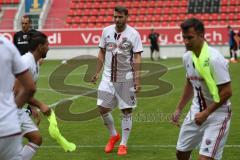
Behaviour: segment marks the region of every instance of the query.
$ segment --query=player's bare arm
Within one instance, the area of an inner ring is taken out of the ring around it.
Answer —
[[[218,85],[219,94],[220,98],[220,102],[218,103],[215,102],[213,103],[209,106],[202,112],[197,113],[195,116],[195,121],[197,125],[200,125],[205,122],[205,121],[208,117],[210,115],[217,109],[225,103],[232,95],[231,82],[228,83],[220,85]]]
[[[33,96],[36,90],[36,87],[30,73],[28,72],[30,71],[27,71],[23,73],[16,76],[17,79],[20,85],[21,84],[23,87],[23,89],[18,90],[16,95],[15,96],[15,101],[17,105],[17,106],[22,107],[28,100],[30,98]]]
[[[105,49],[104,48],[100,48],[98,55],[97,63],[96,72],[93,76],[91,80],[92,83],[96,83],[96,82],[98,79],[100,75],[100,73],[102,69],[105,59]]]
[[[135,78],[134,76],[135,80],[134,78],[135,82],[135,92],[137,93],[139,92],[141,88],[140,83],[141,65],[141,52],[137,52],[139,53],[135,53],[134,56],[134,66],[135,76],[134,74]]]
[[[38,100],[34,97],[32,97],[28,102],[29,105],[34,106],[40,109],[40,110],[44,115],[49,116],[51,112],[50,108],[45,104],[42,102]]]
[[[189,80],[190,79],[186,79],[186,81],[183,93],[181,98],[177,106],[175,111],[172,116],[172,123],[178,126],[179,126],[179,121],[182,111],[186,105],[189,101],[190,100],[192,99],[193,95],[193,88]]]

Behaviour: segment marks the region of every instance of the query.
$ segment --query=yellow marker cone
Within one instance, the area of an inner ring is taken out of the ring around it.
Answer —
[[[60,144],[63,148],[65,152],[71,152],[76,150],[76,146],[75,144],[68,141],[62,136],[59,130],[57,123],[55,114],[53,110],[51,110],[51,112],[50,116],[47,117],[49,122],[49,133],[52,138],[56,140],[58,144]]]

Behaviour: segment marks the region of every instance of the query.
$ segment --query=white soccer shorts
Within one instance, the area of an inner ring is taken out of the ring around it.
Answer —
[[[22,136],[20,135],[13,135],[15,136],[3,137],[5,138],[0,138],[0,159],[3,160],[22,160],[22,154],[21,156],[22,146]]]
[[[22,135],[26,135],[24,134],[34,131],[38,131],[38,128],[37,127],[29,115],[30,114],[26,112],[26,109],[22,108],[23,109],[18,109],[18,112],[21,125],[22,133]]]
[[[100,106],[108,108],[113,108],[117,106],[120,108],[118,109],[135,108],[136,106],[136,97],[135,93],[134,84],[132,80],[131,80],[124,82],[116,82],[114,83],[102,80],[100,83],[98,90],[98,96],[97,105]]]
[[[223,150],[228,136],[229,129],[231,116],[231,112],[229,110],[229,113],[217,112],[212,113],[204,123],[200,126],[196,125],[194,118],[195,117],[190,115],[192,114],[189,112],[184,121],[181,127],[176,149],[183,152],[187,151],[191,151],[198,146],[200,146],[199,154],[202,155],[213,158],[216,160],[220,160],[222,157]]]

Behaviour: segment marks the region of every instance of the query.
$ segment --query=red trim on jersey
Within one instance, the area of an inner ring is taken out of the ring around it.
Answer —
[[[134,55],[133,52],[132,52],[130,60],[130,64],[132,68],[133,78],[133,82],[135,86],[136,79],[135,81],[135,72],[134,68],[133,55]]]
[[[114,55],[113,53],[112,55],[111,70],[111,82],[116,82],[117,78],[117,54]]]
[[[216,153],[221,140],[222,140],[223,137],[227,126],[227,123],[231,116],[231,111],[229,111],[228,115],[225,119],[222,124],[222,126],[219,132],[217,139],[215,143],[213,152],[212,152],[211,156],[213,159]]]
[[[115,61],[113,62],[115,62],[114,75],[114,82],[118,81],[117,80],[117,53],[115,56]]]
[[[28,146],[34,150],[37,151],[38,147],[36,147],[28,143],[27,146]]]
[[[29,70],[27,69],[22,72],[15,74],[16,77],[25,73]]]
[[[14,136],[21,135],[21,132],[17,132],[19,133],[13,133],[15,134],[8,135],[1,137],[0,138],[6,138]]]

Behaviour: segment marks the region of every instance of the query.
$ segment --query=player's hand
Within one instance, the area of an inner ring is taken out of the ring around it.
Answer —
[[[39,107],[41,111],[45,116],[49,116],[51,113],[51,109],[45,104],[43,104],[40,106]]]
[[[206,121],[209,115],[205,109],[204,111],[196,113],[195,118],[195,123],[200,126],[201,125]]]
[[[136,85],[134,86],[135,92],[135,93],[139,93],[141,89],[141,86],[140,85]]]
[[[31,107],[31,110],[32,116],[36,124],[39,126],[40,122],[41,122],[41,118],[39,112],[38,112],[36,107]]]
[[[180,110],[176,110],[172,115],[171,119],[171,123],[177,126],[178,127],[180,127],[179,121],[181,116],[181,111]]]
[[[96,84],[97,81],[99,77],[99,74],[97,74],[93,75],[93,77],[91,78],[91,82],[95,84]]]
[[[38,61],[39,65],[42,65],[44,63],[44,59],[42,58],[41,57]]]
[[[136,81],[134,85],[135,93],[139,93],[141,89],[140,82],[138,81]]]

